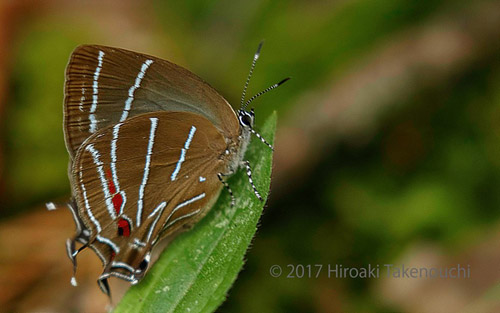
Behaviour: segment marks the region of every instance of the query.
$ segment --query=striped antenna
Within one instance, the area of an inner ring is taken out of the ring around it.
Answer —
[[[249,104],[254,100],[264,94],[278,87],[290,79],[290,77],[288,77],[275,84],[256,94],[252,97],[243,105],[241,109],[244,110],[245,110],[248,105]]]
[[[260,53],[263,43],[263,41],[262,40],[259,44],[259,45],[253,59],[251,67],[243,90],[241,100],[240,105],[242,108],[245,100],[246,94],[246,93],[249,83],[250,80],[257,61],[259,57]]]

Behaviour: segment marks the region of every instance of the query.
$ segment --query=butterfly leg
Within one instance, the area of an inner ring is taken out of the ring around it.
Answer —
[[[258,191],[253,181],[251,168],[250,165],[249,161],[244,161],[240,162],[240,166],[244,166],[246,169],[246,173],[255,195],[260,201],[264,201],[262,197]],[[235,172],[231,172],[226,174],[220,173],[217,174],[218,178],[224,186],[228,191],[231,197],[231,207],[233,207],[235,203],[235,198],[233,193],[229,185],[224,181],[222,177],[225,176],[229,176],[233,174]]]
[[[250,128],[250,132],[253,134],[265,144],[273,151],[274,151],[274,150],[273,146],[266,141],[261,135],[252,128]]]
[[[242,161],[241,165],[244,166],[245,166],[247,175],[250,183],[257,198],[261,201],[263,201],[263,199],[257,189],[253,181],[252,177],[252,173],[249,161],[245,160],[246,161]]]
[[[218,173],[217,175],[219,180],[224,186],[229,193],[231,197],[231,209],[235,204],[235,198],[233,193],[229,185],[226,181],[224,181],[222,177],[230,175],[231,174],[226,174]]]

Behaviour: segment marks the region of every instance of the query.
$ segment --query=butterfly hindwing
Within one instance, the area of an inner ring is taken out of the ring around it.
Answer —
[[[218,194],[222,186],[216,174],[227,170],[224,158],[226,146],[225,138],[205,117],[193,113],[181,112],[153,112],[139,115],[129,118],[126,123],[118,123],[100,130],[85,141],[80,148],[73,164],[73,173],[72,182],[80,218],[90,232],[89,245],[101,258],[105,267],[105,272],[125,275],[129,272],[127,266],[134,269],[138,268],[145,254],[149,252],[160,235],[175,233],[187,225],[192,225],[202,217]]]

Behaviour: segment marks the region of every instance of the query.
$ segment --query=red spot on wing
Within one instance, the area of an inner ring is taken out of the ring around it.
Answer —
[[[123,203],[123,196],[119,193],[118,193],[113,196],[112,201],[114,207],[117,214],[120,214],[120,210]]]
[[[122,206],[124,201],[123,196],[119,193],[117,193],[117,189],[112,179],[112,174],[110,170],[106,170],[106,176],[108,184],[108,188],[111,195],[113,195],[112,200],[113,205],[115,210],[117,214],[120,214],[120,210]]]
[[[107,178],[108,182],[108,186],[110,193],[111,194],[115,194],[117,192],[116,187],[112,180],[112,175],[110,170],[107,170],[106,173]]]
[[[118,221],[118,235],[128,237],[130,236],[130,225],[128,221],[122,218]]]
[[[112,251],[110,257],[110,261],[111,261],[115,258],[116,254],[114,251]]]

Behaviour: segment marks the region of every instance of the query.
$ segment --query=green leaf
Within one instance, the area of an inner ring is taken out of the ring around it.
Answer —
[[[212,209],[193,229],[179,236],[168,246],[143,280],[137,286],[132,286],[117,307],[115,312],[212,312],[225,300],[228,290],[234,282],[244,263],[244,256],[256,231],[258,222],[265,203],[258,200],[254,194],[244,170],[239,170],[228,182],[236,198],[236,205],[230,208],[230,197],[225,189]],[[270,183],[272,164],[272,151],[259,140],[254,137],[245,156],[252,166],[254,183],[264,199],[267,199]],[[267,120],[261,130],[261,135],[271,143],[273,143],[277,117],[275,112]]]

